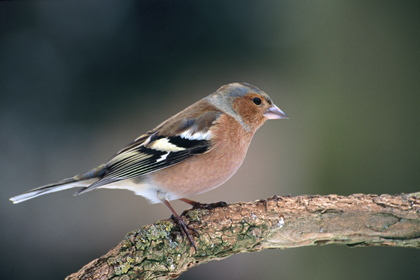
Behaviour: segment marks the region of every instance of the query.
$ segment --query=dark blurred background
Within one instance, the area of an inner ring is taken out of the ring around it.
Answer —
[[[61,279],[113,248],[129,231],[169,216],[169,211],[162,205],[149,205],[146,200],[124,191],[104,190],[73,197],[74,190],[48,195],[14,206],[8,198],[32,188],[83,172],[107,160],[127,143],[180,110],[214,91],[223,84],[236,81],[247,81],[266,91],[280,108],[290,116],[289,120],[269,121],[257,132],[243,167],[227,184],[213,191],[193,198],[205,202],[224,200],[228,202],[250,201],[275,195],[378,193],[419,192],[419,117],[420,108],[419,49],[420,3],[416,1],[104,1],[13,1],[0,3],[0,223],[0,279]],[[181,279],[408,279],[419,275],[420,251],[400,248],[347,248],[343,246],[323,246],[243,254],[197,267],[182,275]],[[187,208],[185,204],[173,202],[179,212]]]

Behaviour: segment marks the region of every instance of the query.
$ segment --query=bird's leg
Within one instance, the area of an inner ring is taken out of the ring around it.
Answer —
[[[207,203],[202,203],[188,199],[184,198],[182,198],[178,200],[180,200],[184,202],[193,206],[192,210],[193,209],[205,209],[210,210],[219,207],[226,207],[229,205],[225,202],[221,201],[220,202],[205,204]]]
[[[194,240],[193,237],[189,231],[190,230],[194,232],[194,234],[197,234],[196,230],[192,228],[189,227],[185,222],[176,212],[167,200],[166,200],[161,201],[167,206],[172,213],[172,217],[173,219],[179,227],[182,235],[183,237],[187,237],[192,247],[194,247],[195,251],[197,251],[196,245]]]

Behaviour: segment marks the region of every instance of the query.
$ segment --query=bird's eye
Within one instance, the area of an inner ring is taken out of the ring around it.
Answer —
[[[257,97],[254,97],[252,100],[254,104],[259,105],[260,105],[262,101],[261,98]]]

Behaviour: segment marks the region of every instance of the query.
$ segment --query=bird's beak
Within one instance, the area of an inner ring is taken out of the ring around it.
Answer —
[[[268,119],[288,119],[289,117],[281,110],[275,105],[273,103],[273,105],[269,107],[263,115]]]

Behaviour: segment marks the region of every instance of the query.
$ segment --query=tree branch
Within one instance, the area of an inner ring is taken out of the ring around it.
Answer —
[[[259,251],[269,248],[289,248],[316,245],[335,244],[344,244],[350,246],[394,246],[420,248],[420,193],[405,195],[374,195],[356,194],[348,196],[331,195],[321,196],[274,197],[253,202],[241,202],[224,207],[220,207],[209,210],[191,210],[184,212],[183,217],[200,235],[196,237],[197,253],[192,249],[187,241],[183,239],[178,229],[170,219],[159,221],[154,224],[145,226],[128,234],[123,241],[105,255],[87,264],[79,271],[67,277],[66,279],[125,279],[173,279],[190,268],[212,260],[219,260],[238,253]]]

